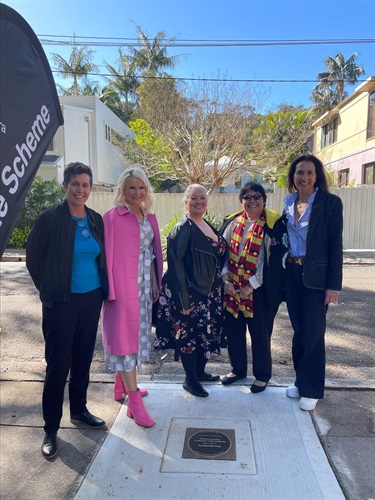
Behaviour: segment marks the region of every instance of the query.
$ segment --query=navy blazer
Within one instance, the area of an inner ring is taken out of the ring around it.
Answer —
[[[315,289],[340,291],[342,287],[343,249],[342,239],[343,225],[343,207],[341,199],[338,196],[318,190],[315,197],[310,215],[306,246],[306,253],[303,271],[303,282],[306,287]]]

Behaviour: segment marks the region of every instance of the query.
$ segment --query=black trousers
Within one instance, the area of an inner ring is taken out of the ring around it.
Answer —
[[[227,338],[228,352],[232,367],[232,373],[241,377],[247,377],[247,351],[246,332],[248,327],[251,339],[253,370],[253,374],[256,379],[265,382],[270,380],[272,373],[271,340],[274,319],[278,308],[271,309],[267,300],[266,289],[262,286],[253,292],[253,307],[254,311],[253,318],[245,317],[241,311],[237,319],[226,310],[224,321],[224,334]]]
[[[47,365],[42,401],[45,432],[55,432],[59,429],[62,413],[65,386],[68,374],[70,369],[69,388],[70,413],[75,415],[85,411],[87,400],[87,390],[89,382],[89,372],[93,356],[102,301],[102,293],[100,288],[84,294],[72,294],[69,302],[63,303],[54,303],[51,308],[43,304],[43,315],[42,326],[45,343],[45,357]]]
[[[287,263],[286,282],[286,298],[288,311],[294,332],[292,344],[292,355],[296,378],[295,384],[298,388],[301,396],[320,400],[324,395],[325,371],[325,344],[326,314],[328,307],[324,303],[325,291],[306,288],[302,280],[303,266]]]

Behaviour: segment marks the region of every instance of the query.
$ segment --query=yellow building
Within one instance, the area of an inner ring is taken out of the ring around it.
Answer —
[[[357,87],[353,93],[333,109],[320,117],[314,124],[314,154],[320,158],[328,171],[333,171],[337,177],[339,187],[349,186],[374,185],[375,181],[375,75],[371,77]]]

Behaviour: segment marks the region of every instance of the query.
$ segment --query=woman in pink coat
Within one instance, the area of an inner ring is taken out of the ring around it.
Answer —
[[[148,362],[151,344],[152,303],[158,300],[163,266],[159,228],[155,215],[151,213],[154,199],[150,183],[142,170],[138,168],[126,169],[120,177],[114,202],[115,206],[103,215],[107,265],[109,285],[109,296],[103,306],[102,325],[106,364],[111,370],[116,371],[115,399],[121,399],[124,392],[128,395],[127,416],[132,417],[139,426],[150,427],[155,424],[144,407],[141,396],[147,394],[146,390],[137,389],[136,370],[143,360]]]

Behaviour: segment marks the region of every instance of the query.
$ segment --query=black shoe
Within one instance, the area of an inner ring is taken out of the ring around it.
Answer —
[[[100,418],[93,415],[87,410],[85,410],[85,411],[77,415],[71,415],[70,419],[72,423],[82,423],[90,427],[95,428],[99,428],[105,426],[105,421]]]
[[[259,393],[263,392],[266,388],[267,387],[267,383],[266,382],[264,386],[260,386],[253,384],[252,385],[250,389],[252,393],[256,394]]]
[[[203,374],[198,374],[198,380],[201,381],[211,382],[218,381],[220,378],[220,376],[215,374],[214,376],[213,374],[206,372],[201,373]]]
[[[56,433],[47,433],[44,438],[41,449],[43,456],[47,459],[52,459],[57,453],[57,448]]]
[[[207,397],[209,394],[201,385],[200,388],[197,386],[193,388],[192,386],[188,385],[189,384],[185,381],[183,385],[183,388],[188,392],[194,396],[201,397]]]
[[[233,377],[229,377],[225,375],[221,379],[221,383],[224,385],[228,385],[232,384],[238,380],[241,380],[246,378],[246,376],[240,376],[236,375]]]

